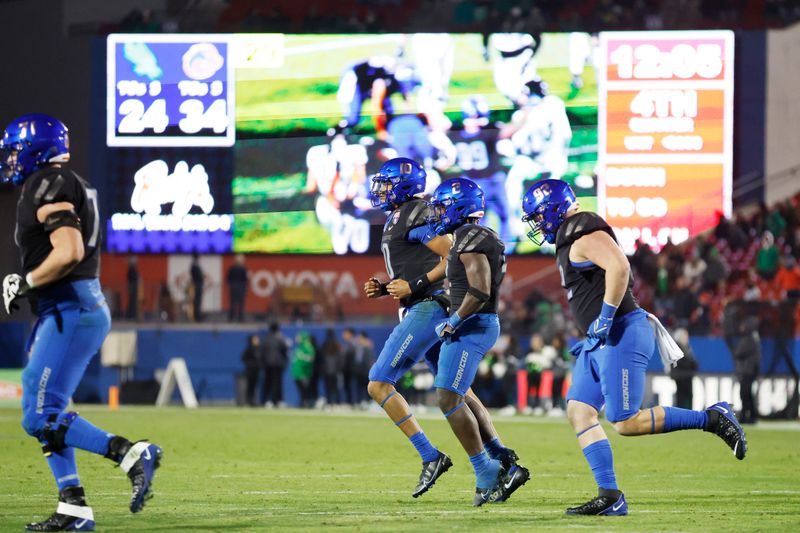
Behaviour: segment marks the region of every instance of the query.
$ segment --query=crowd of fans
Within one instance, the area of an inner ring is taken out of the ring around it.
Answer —
[[[399,32],[444,31],[465,32],[506,31],[513,32],[635,30],[732,28],[737,29],[760,29],[786,26],[800,19],[800,4],[794,0],[465,0],[344,0],[339,2],[276,0],[268,3],[254,0],[184,0],[168,2],[166,11],[159,13],[146,9],[134,9],[120,21],[103,25],[97,29],[100,33],[121,32],[285,32],[290,33],[327,32]]]
[[[339,338],[332,328],[327,330],[323,339],[319,340],[305,331],[298,332],[292,340],[281,332],[278,322],[273,322],[265,336],[251,335],[241,357],[244,370],[241,403],[252,406],[281,407],[286,405],[283,387],[283,377],[287,369],[296,385],[300,397],[299,408],[348,406],[355,409],[368,407],[367,388],[369,370],[375,360],[375,350],[373,342],[365,331],[357,332],[351,328],[345,328]]]
[[[638,242],[635,253],[629,257],[634,275],[634,292],[641,306],[655,313],[670,328],[685,328],[693,335],[723,335],[723,316],[725,307],[732,302],[759,302],[775,305],[800,298],[800,193],[770,208],[762,205],[752,213],[740,212],[730,219],[720,215],[719,223],[712,231],[676,245],[670,241],[657,252],[645,243]],[[524,299],[517,298],[505,302],[503,315],[504,329],[518,335],[541,333],[548,339],[560,332],[571,333],[568,308],[563,301],[550,301],[535,290]]]

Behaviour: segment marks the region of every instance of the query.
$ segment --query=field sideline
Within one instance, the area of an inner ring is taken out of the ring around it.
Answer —
[[[166,457],[155,483],[155,497],[140,515],[128,513],[129,484],[123,473],[104,459],[79,451],[80,473],[100,531],[255,531],[340,529],[346,531],[555,531],[569,529],[609,531],[800,531],[800,424],[764,423],[747,429],[751,452],[739,463],[719,438],[696,430],[657,437],[623,438],[610,433],[619,480],[628,498],[631,515],[622,518],[564,517],[564,508],[594,496],[594,483],[565,419],[497,418],[497,425],[505,444],[515,448],[534,476],[508,503],[474,509],[470,506],[474,481],[469,462],[443,418],[423,415],[423,426],[434,443],[450,454],[456,464],[431,491],[416,500],[409,496],[419,473],[418,457],[399,431],[379,413],[327,413],[287,410],[202,408],[198,410],[123,407],[118,413],[95,406],[81,406],[78,410],[102,428],[133,438],[148,438],[164,447]],[[25,435],[19,425],[19,409],[1,408],[0,419],[0,531],[18,531],[30,520],[44,518],[54,510],[56,499],[54,483],[36,442]]]

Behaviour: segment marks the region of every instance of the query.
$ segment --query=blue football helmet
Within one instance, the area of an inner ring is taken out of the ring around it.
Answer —
[[[372,205],[385,211],[394,209],[412,198],[416,195],[424,192],[426,181],[426,171],[420,164],[410,158],[398,157],[385,162],[379,170],[371,179],[372,183],[370,193]]]
[[[433,227],[434,231],[440,235],[450,233],[466,222],[468,218],[483,218],[485,206],[483,190],[473,181],[466,178],[452,178],[441,183],[434,192],[431,202],[431,212],[428,221]]]
[[[21,185],[25,179],[43,166],[52,163],[63,163],[69,161],[69,140],[67,127],[60,121],[48,115],[42,114],[29,114],[20,117],[11,122],[6,128],[0,141],[0,182],[12,182],[16,185]]]
[[[522,221],[528,223],[531,228],[527,235],[535,244],[541,245],[545,242],[555,244],[557,231],[565,219],[567,211],[577,202],[575,194],[567,183],[556,179],[545,179],[537,182],[528,189],[523,198],[522,206],[524,213]]]
[[[480,121],[481,125],[487,125],[489,121],[490,109],[488,104],[483,96],[479,95],[471,95],[462,102],[461,111],[463,120],[471,119]]]

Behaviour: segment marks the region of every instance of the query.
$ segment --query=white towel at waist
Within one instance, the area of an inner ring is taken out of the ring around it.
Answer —
[[[655,315],[648,313],[647,316],[651,323],[655,336],[657,345],[661,359],[666,371],[671,367],[676,365],[678,360],[684,357],[684,353],[674,340],[666,329]]]

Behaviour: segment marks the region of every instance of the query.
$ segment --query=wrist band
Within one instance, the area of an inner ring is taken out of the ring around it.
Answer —
[[[33,282],[32,276],[32,272],[28,272],[25,277],[25,281],[29,288],[35,288],[35,284]]]
[[[618,308],[616,306],[609,304],[604,301],[601,310],[600,317],[608,319],[613,319],[615,315]]]
[[[453,328],[457,328],[463,321],[463,320],[458,314],[458,312],[455,312],[449,317],[448,322]]]
[[[411,292],[414,296],[424,293],[431,285],[430,281],[428,280],[427,273],[426,273],[413,279],[408,281]]]

